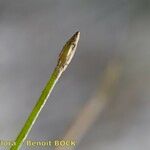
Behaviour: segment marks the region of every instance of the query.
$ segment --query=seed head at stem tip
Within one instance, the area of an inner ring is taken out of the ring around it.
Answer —
[[[80,36],[80,32],[79,31],[77,32],[67,41],[62,50],[60,54],[59,53],[59,57],[58,61],[57,66],[59,69],[59,70],[63,72],[67,67],[71,61],[75,53],[77,46]]]

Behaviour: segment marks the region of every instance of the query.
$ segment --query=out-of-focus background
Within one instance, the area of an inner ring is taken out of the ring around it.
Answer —
[[[105,75],[105,70],[111,60],[119,59],[122,67],[122,72],[115,91],[108,105],[106,105],[102,113],[98,116],[96,120],[80,142],[76,149],[81,150],[141,150],[150,148],[150,99],[150,82],[149,78],[150,74],[150,10],[150,0],[49,0],[0,0],[0,140],[12,140],[16,137],[37,100],[56,63],[59,52],[66,41],[69,38],[78,30],[81,32],[81,38],[74,58],[67,70],[60,79],[46,105],[42,111],[30,134],[27,139],[38,140],[46,140],[62,138],[76,117],[90,98],[100,85]],[[31,148],[25,146],[20,149],[27,150]],[[0,150],[6,149],[4,147],[0,147]],[[43,149],[37,147],[34,149]]]

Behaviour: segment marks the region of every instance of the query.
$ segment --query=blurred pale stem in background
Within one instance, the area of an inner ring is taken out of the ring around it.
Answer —
[[[74,122],[68,130],[65,135],[63,139],[64,140],[71,140],[75,141],[77,145],[78,145],[81,140],[84,136],[88,130],[94,123],[98,117],[102,112],[110,100],[113,95],[115,91],[115,88],[119,79],[121,71],[121,65],[117,62],[113,61],[109,63],[104,72],[102,80],[100,86],[97,91],[94,95],[85,105],[81,111],[78,115]],[[72,150],[76,148],[74,147],[58,147],[54,150],[63,150],[68,149]]]

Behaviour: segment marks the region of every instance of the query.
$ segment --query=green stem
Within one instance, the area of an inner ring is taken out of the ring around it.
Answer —
[[[26,138],[35,122],[40,112],[44,106],[48,98],[54,87],[60,76],[62,72],[62,71],[59,70],[58,67],[56,67],[53,72],[43,91],[42,92],[42,93],[34,108],[33,109],[25,123],[20,133],[16,139],[15,141],[15,145],[14,145],[9,149],[12,150],[18,150]]]
[[[72,59],[76,50],[77,45],[79,40],[80,34],[80,32],[76,32],[67,42],[64,46],[59,56],[59,57],[56,68],[54,70],[42,93],[40,97],[32,111],[29,115],[29,116],[24,125],[21,131],[15,141],[15,145],[14,145],[9,149],[12,150],[18,150],[22,144],[25,140],[29,133],[36,120],[38,116],[45,104],[55,85],[61,75],[65,70]]]

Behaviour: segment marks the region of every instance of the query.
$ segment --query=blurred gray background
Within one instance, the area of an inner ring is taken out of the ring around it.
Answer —
[[[115,57],[119,57],[123,63],[123,74],[120,81],[118,90],[110,105],[104,111],[77,147],[78,150],[141,150],[150,148],[150,108],[149,110],[150,102],[150,82],[149,78],[150,72],[150,49],[149,51],[150,43],[150,0],[54,0],[0,0],[0,140],[11,140],[16,137],[37,100],[41,91],[53,70],[56,64],[57,58],[60,51],[65,42],[78,30],[81,32],[81,38],[74,58],[67,70],[60,79],[46,105],[42,111],[28,138],[34,140],[43,140],[56,139],[62,137],[78,113],[89,99],[97,87],[108,62]],[[28,150],[30,147],[23,147],[22,150]],[[1,150],[6,148],[0,147]]]

